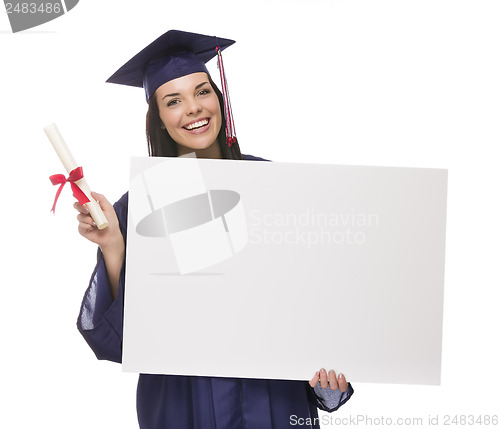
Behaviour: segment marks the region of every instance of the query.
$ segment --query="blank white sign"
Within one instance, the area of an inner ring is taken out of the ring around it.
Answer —
[[[124,371],[147,373],[308,380],[321,366],[344,372],[350,381],[421,384],[440,384],[446,213],[447,170],[435,169],[327,165],[269,162],[166,158],[132,158],[127,253],[123,362]],[[199,170],[202,186],[193,183],[194,170]],[[154,201],[168,201],[167,206],[154,205]],[[157,177],[169,177],[165,183],[155,181]]]

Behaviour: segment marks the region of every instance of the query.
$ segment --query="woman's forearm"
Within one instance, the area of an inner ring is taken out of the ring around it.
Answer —
[[[121,269],[123,263],[125,247],[123,241],[123,237],[114,244],[109,244],[105,247],[101,247],[105,263],[112,296],[113,300],[115,299],[118,293],[119,281]]]
[[[77,217],[79,223],[78,230],[81,235],[99,246],[103,254],[112,296],[113,300],[117,297],[120,274],[124,258],[125,246],[118,219],[114,208],[105,197],[104,195],[92,192],[92,196],[98,201],[109,223],[107,227],[101,230],[97,228],[89,212],[88,208],[77,202],[73,206],[79,213]]]

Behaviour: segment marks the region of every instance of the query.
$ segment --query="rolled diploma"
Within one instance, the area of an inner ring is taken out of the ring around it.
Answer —
[[[44,128],[45,132],[68,174],[73,170],[79,166],[74,159],[65,142],[56,125],[53,123]],[[89,209],[89,211],[95,223],[99,230],[106,228],[108,226],[108,222],[98,202],[92,198],[90,189],[84,177],[74,183],[84,192],[84,193],[90,201],[84,205]]]

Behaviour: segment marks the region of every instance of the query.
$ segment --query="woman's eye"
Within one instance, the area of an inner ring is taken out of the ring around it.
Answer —
[[[167,103],[167,107],[170,107],[175,105],[178,104],[179,100],[177,99],[173,99],[171,100]]]
[[[210,90],[208,89],[203,89],[197,94],[200,95],[205,95],[210,93]]]

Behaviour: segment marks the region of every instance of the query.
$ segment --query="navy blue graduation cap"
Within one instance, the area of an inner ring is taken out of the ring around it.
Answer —
[[[209,73],[206,67],[205,63],[216,56],[218,57],[218,67],[220,72],[226,122],[226,139],[229,146],[236,141],[236,137],[222,59],[221,51],[235,43],[233,40],[175,30],[170,30],[158,38],[137,54],[121,67],[109,78],[106,82],[145,88],[147,102],[161,85],[172,80],[192,73],[201,72]]]

